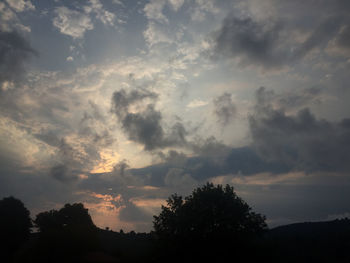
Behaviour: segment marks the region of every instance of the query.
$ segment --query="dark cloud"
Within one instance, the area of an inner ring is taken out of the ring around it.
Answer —
[[[350,180],[349,176],[336,176],[321,174],[311,174],[313,175],[304,176],[291,184],[282,182],[276,183],[272,183],[268,185],[244,184],[235,184],[235,190],[239,193],[241,197],[260,212],[267,216],[269,226],[272,227],[278,225],[298,222],[328,220],[332,217],[339,218],[344,214],[349,211],[348,202],[350,195],[348,188],[350,184]]]
[[[231,148],[223,143],[219,141],[213,136],[210,137],[205,139],[198,139],[193,142],[192,143],[192,149],[194,153],[198,156],[199,156],[212,159],[217,161],[222,160],[226,158],[230,152]]]
[[[350,25],[347,25],[343,27],[340,32],[339,37],[337,40],[337,44],[342,47],[348,48],[349,50],[350,46]]]
[[[137,142],[143,145],[145,150],[150,151],[157,149],[175,145],[178,146],[184,146],[186,143],[186,131],[183,125],[179,122],[176,123],[170,128],[168,133],[165,132],[162,125],[162,116],[161,112],[156,110],[155,107],[154,101],[157,97],[157,94],[144,90],[133,90],[127,93],[123,88],[122,90],[115,92],[112,99],[113,111],[117,116],[120,123],[124,131],[130,140]],[[130,107],[135,107],[138,111],[136,112],[131,111]],[[147,99],[151,100],[151,102],[147,103]]]
[[[252,64],[262,65],[268,67],[273,67],[280,66],[283,62],[285,54],[280,54],[277,43],[280,37],[280,32],[283,24],[275,22],[255,22],[251,17],[243,18],[239,18],[231,14],[224,19],[222,26],[215,34],[215,53],[225,56],[236,58],[239,58],[240,64],[245,66]]]
[[[325,47],[328,42],[334,37],[339,29],[343,23],[343,19],[340,17],[336,16],[328,18],[324,21],[318,26],[316,28],[308,38],[298,47],[293,55],[293,60],[302,58],[316,47],[320,48]]]
[[[126,169],[130,167],[129,166],[126,160],[125,159],[121,161],[116,164],[113,169],[113,174],[115,174],[119,175],[123,177],[125,174]]]
[[[76,174],[73,174],[75,173],[68,168],[71,168],[67,165],[63,164],[58,164],[60,165],[53,166],[50,170],[50,174],[57,180],[63,182],[69,182],[77,180]]]
[[[186,174],[186,170],[179,168],[170,168],[165,176],[164,181],[165,186],[170,187],[168,188],[176,189],[177,192],[181,191],[190,192],[194,187],[198,185],[198,184],[197,180],[193,178],[191,174],[187,173]]]
[[[250,117],[250,128],[253,140],[253,146],[264,160],[274,161],[282,163],[292,167],[296,170],[309,171],[340,171],[345,172],[350,170],[350,151],[347,146],[350,142],[350,129],[348,125],[350,119],[345,119],[339,123],[333,123],[322,119],[318,119],[312,114],[308,108],[300,110],[294,115],[287,115],[284,110],[278,108],[276,109],[264,99],[265,95],[264,89],[259,89],[257,93],[257,106],[258,112]]]
[[[82,173],[83,167],[81,154],[72,147],[62,138],[58,146],[58,152],[57,157],[59,162],[51,167],[50,171],[50,175],[57,180],[63,182],[70,182],[74,181],[78,179],[78,175]]]
[[[182,167],[187,159],[187,157],[184,153],[175,151],[176,150],[169,150],[166,154],[162,152],[159,152],[158,154],[162,161],[167,163],[171,163],[175,165],[175,167],[178,166]]]
[[[0,31],[0,84],[1,84],[7,81],[12,82],[19,80],[24,70],[24,62],[34,55],[37,55],[37,52],[30,46],[29,42],[16,32],[4,32]]]
[[[334,51],[339,54],[343,55],[345,57],[350,55],[350,20],[348,24],[341,27],[338,32],[334,40],[334,41],[331,42],[331,45],[329,45],[330,49],[330,51]]]
[[[143,178],[145,184],[160,186],[171,186],[175,184],[178,186],[185,182],[184,184],[194,183],[196,182],[203,183],[211,178],[223,175],[242,175],[247,176],[265,172],[276,174],[285,173],[291,171],[293,167],[277,161],[269,161],[265,160],[255,152],[255,150],[249,147],[233,148],[226,146],[220,147],[218,142],[214,148],[213,143],[201,149],[210,149],[210,153],[203,151],[203,154],[195,157],[187,157],[177,153],[171,153],[165,156],[167,157],[163,163],[137,169],[130,169],[129,172],[135,177]],[[169,158],[173,155],[174,159]]]
[[[324,93],[325,89],[322,87],[315,87],[307,88],[295,89],[291,91],[287,91],[278,93],[272,90],[268,90],[264,87],[260,87],[256,92],[256,99],[255,112],[265,112],[271,108],[272,104],[277,107],[287,111],[290,110],[300,109],[304,107],[310,106],[323,103],[321,98]]]
[[[199,182],[215,176],[229,174],[252,175],[265,172],[273,174],[281,174],[293,171],[303,171],[308,173],[317,171],[328,172],[345,172],[350,170],[350,152],[347,146],[350,141],[350,119],[345,119],[338,123],[330,122],[326,120],[318,119],[308,109],[303,107],[314,100],[322,92],[322,88],[314,88],[300,89],[294,94],[279,94],[261,87],[257,92],[255,114],[250,116],[249,121],[253,142],[248,147],[232,148],[218,141],[213,137],[191,143],[191,150],[195,153],[196,157],[187,157],[183,154],[174,151],[167,154],[160,154],[164,162],[160,164],[138,169],[132,169],[132,173],[136,176],[147,176],[146,182],[152,185],[164,186],[168,174],[168,182],[176,173],[176,178],[180,180],[187,176]],[[287,114],[287,109],[298,113]]]
[[[228,125],[234,118],[236,115],[236,108],[232,100],[232,94],[228,93],[225,93],[220,96],[216,97],[213,101],[215,109],[214,112],[217,117],[220,124],[224,126]]]
[[[113,105],[113,109],[117,116],[122,116],[128,113],[129,109],[129,107],[133,105],[134,104],[141,102],[146,98],[154,100],[159,96],[156,93],[150,92],[146,90],[133,90],[129,92],[128,92],[123,89],[120,90],[115,92],[114,92],[112,100]]]
[[[244,17],[239,17],[234,13],[230,13],[223,21],[221,28],[213,33],[214,45],[214,57],[218,55],[224,58],[234,58],[238,59],[239,65],[243,67],[252,65],[264,68],[265,70],[272,69],[278,69],[284,66],[293,64],[301,60],[311,52],[317,48],[322,51],[332,42],[337,48],[349,49],[349,25],[350,21],[345,11],[348,5],[340,1],[320,1],[320,7],[309,6],[307,3],[297,1],[292,4],[281,1],[275,7],[283,12],[293,12],[298,14],[297,17],[281,17],[277,16],[258,20],[250,16]],[[297,40],[291,37],[293,34],[300,35],[309,35],[304,41]],[[306,8],[315,8],[314,14],[305,13]],[[340,10],[343,5],[345,10]],[[326,9],[330,13],[325,13]]]
[[[288,109],[294,109],[302,107],[305,107],[306,105],[315,104],[320,104],[321,102],[320,96],[321,96],[323,92],[323,88],[319,87],[310,87],[312,88],[308,88],[299,90],[294,90],[288,94],[278,95],[279,94],[274,94],[276,101],[277,105],[281,108]]]
[[[61,143],[61,141],[58,137],[54,131],[41,131],[40,133],[34,134],[32,135],[36,138],[42,141],[51,146],[55,147],[59,147]]]
[[[123,128],[127,133],[130,140],[138,142],[144,145],[146,150],[152,150],[163,146],[164,131],[161,125],[161,121],[162,117],[160,112],[155,110],[153,105],[148,105],[146,109],[141,113],[128,113],[122,121]]]
[[[152,218],[153,215],[148,214],[138,207],[131,202],[126,202],[125,206],[126,207],[122,209],[119,214],[119,219],[126,222],[151,222]]]

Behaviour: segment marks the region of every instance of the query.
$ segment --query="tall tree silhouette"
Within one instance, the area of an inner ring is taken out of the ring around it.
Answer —
[[[209,249],[215,253],[229,246],[236,247],[241,247],[250,242],[267,228],[265,221],[265,217],[252,211],[251,207],[234,193],[234,188],[228,185],[224,187],[221,185],[214,186],[211,182],[207,184],[194,190],[191,194],[183,199],[181,196],[174,194],[167,200],[167,206],[163,206],[159,216],[154,216],[154,233],[157,239],[170,248],[176,251],[185,251],[195,254],[197,248],[199,253],[205,249]]]
[[[5,254],[10,255],[13,253],[28,239],[32,225],[30,217],[30,213],[28,210],[20,200],[13,197],[7,197],[0,200],[0,233],[2,246],[1,248],[5,250]]]

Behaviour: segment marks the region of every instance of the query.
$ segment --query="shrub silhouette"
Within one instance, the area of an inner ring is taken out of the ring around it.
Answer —
[[[161,212],[158,216],[154,216],[154,234],[167,251],[179,251],[196,255],[198,251],[203,256],[203,249],[209,249],[214,253],[220,253],[229,247],[233,247],[237,250],[249,245],[251,248],[251,242],[266,230],[267,226],[265,222],[265,217],[252,211],[251,207],[234,193],[234,188],[228,185],[224,187],[221,185],[214,186],[211,182],[205,185],[196,189],[188,196],[183,199],[181,196],[174,194],[167,200],[167,206],[162,206]]]
[[[30,217],[30,213],[21,201],[13,197],[7,197],[0,200],[0,225],[1,241],[2,245],[1,249],[4,249],[6,254],[10,255],[14,253],[29,237],[32,224]]]

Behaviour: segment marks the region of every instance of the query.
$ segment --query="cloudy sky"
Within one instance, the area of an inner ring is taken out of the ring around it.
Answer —
[[[326,220],[347,216],[350,212],[350,88],[350,1],[346,0],[146,0],[47,0],[6,0],[0,2],[0,198],[11,195],[21,199],[30,210],[33,217],[39,212],[59,207],[68,202],[84,202],[97,226],[123,230],[149,231],[152,227],[152,216],[158,213],[165,199],[172,193],[188,195],[192,189],[208,182],[233,185],[237,193],[257,211],[267,216],[267,221],[271,227],[292,222]]]

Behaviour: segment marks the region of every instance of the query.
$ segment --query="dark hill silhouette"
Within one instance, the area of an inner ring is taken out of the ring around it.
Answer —
[[[312,222],[296,223],[277,227],[270,230],[266,235],[270,238],[307,238],[338,237],[343,235],[350,234],[350,219],[346,218],[342,219],[338,219],[331,221]]]
[[[265,243],[273,253],[270,253],[271,261],[276,262],[282,260],[285,262],[350,262],[350,219],[340,219],[342,220],[337,220],[322,222],[309,222],[292,224],[274,228],[265,234]]]

